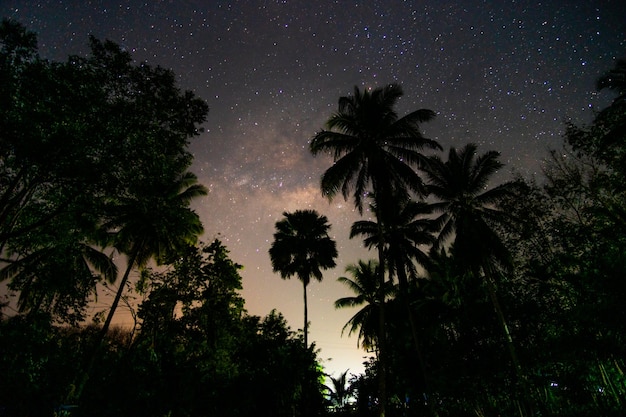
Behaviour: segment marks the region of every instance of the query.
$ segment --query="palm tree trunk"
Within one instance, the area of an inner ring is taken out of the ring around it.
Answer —
[[[532,411],[527,399],[525,396],[531,394],[527,386],[527,382],[521,366],[513,340],[502,309],[499,300],[497,296],[492,274],[491,266],[487,265],[482,267],[487,285],[488,292],[495,310],[499,323],[505,337],[505,341],[513,364],[516,377],[521,388],[520,399],[520,416],[531,415]]]
[[[120,300],[123,293],[130,274],[133,268],[137,258],[139,250],[138,247],[133,253],[130,258],[125,272],[120,284],[114,300],[100,333],[98,344],[100,344],[106,335],[108,331],[113,317]]]
[[[438,414],[432,406],[431,402],[428,396],[430,393],[430,388],[426,372],[426,368],[425,363],[420,347],[419,339],[416,327],[414,315],[409,303],[408,299],[405,295],[404,298],[403,303],[407,309],[411,330],[415,348],[418,361],[419,371],[421,374],[423,384],[423,388],[426,395],[425,400],[427,402],[427,406],[431,411],[432,415],[437,416]]]
[[[386,413],[387,393],[386,381],[387,377],[387,364],[386,359],[387,351],[386,347],[385,310],[385,270],[384,268],[385,262],[382,243],[378,248],[379,260],[379,331],[377,343],[378,345],[378,369],[379,406],[379,417],[385,417]]]
[[[307,293],[307,285],[303,280],[303,285],[304,289],[303,293],[304,301],[304,328],[303,326],[304,334],[304,343],[305,349],[308,349],[308,314]]]
[[[96,359],[100,352],[104,338],[108,332],[114,314],[123,293],[130,274],[136,262],[141,245],[139,245],[133,252],[130,258],[125,272],[120,283],[118,290],[104,324],[97,337],[94,345],[89,363],[87,367],[80,377],[79,383],[75,385],[75,390],[70,394],[72,398],[69,399],[72,401],[79,401],[85,386],[95,364]]]
[[[400,285],[400,296],[402,304],[407,311],[411,331],[417,358],[418,360],[418,375],[422,376],[423,387],[425,394],[428,395],[430,391],[426,370],[426,365],[420,347],[419,338],[416,326],[414,314],[410,306],[408,292],[408,280],[405,272],[402,268],[402,264],[396,267],[397,271],[398,281]],[[428,407],[433,415],[437,416],[438,414],[431,404],[428,398],[425,398]]]
[[[521,367],[516,351],[510,331],[505,318],[495,290],[495,286],[492,279],[491,274],[487,272],[489,268],[484,268],[485,276],[488,292],[502,330],[505,337],[505,341],[515,369],[516,374],[520,379],[522,374]]]

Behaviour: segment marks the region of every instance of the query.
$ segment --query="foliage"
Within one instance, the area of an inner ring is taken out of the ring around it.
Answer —
[[[322,269],[326,270],[335,267],[335,259],[338,255],[335,242],[328,234],[331,227],[326,216],[320,215],[314,210],[298,210],[292,213],[284,212],[284,218],[276,223],[276,231],[274,235],[274,240],[269,250],[273,271],[279,273],[283,279],[296,275],[303,284],[304,290],[304,344],[308,346],[308,324],[307,287],[312,277],[321,282],[323,277]]]
[[[332,200],[339,192],[346,200],[352,193],[356,207],[362,214],[363,208],[363,198],[372,192],[383,202],[388,195],[397,195],[405,193],[407,189],[423,193],[422,180],[412,168],[424,164],[424,156],[419,152],[423,149],[441,149],[437,142],[424,137],[419,130],[419,125],[435,118],[433,110],[419,109],[400,118],[394,107],[404,92],[399,84],[391,84],[384,87],[362,91],[356,86],[353,95],[339,98],[338,111],[330,117],[326,124],[327,130],[322,130],[313,137],[310,143],[310,149],[313,154],[327,153],[333,156],[334,164],[322,175],[321,184],[322,193]]]
[[[38,57],[35,35],[14,21],[3,20],[0,29],[0,69],[3,79],[0,106],[0,255],[7,265],[0,278],[10,281],[10,288],[20,294],[20,311],[41,311],[52,313],[57,321],[75,323],[83,319],[86,302],[95,295],[96,284],[104,279],[112,281],[116,274],[113,262],[95,251],[115,245],[109,236],[117,231],[120,207],[130,200],[150,210],[170,184],[185,174],[193,155],[186,149],[190,138],[197,135],[208,111],[206,104],[191,93],[179,91],[171,71],[145,64],[134,65],[130,54],[111,42],[90,38],[90,55],[86,57],[70,56],[66,62],[49,62]]]
[[[339,277],[337,281],[348,287],[356,295],[340,298],[335,301],[335,308],[363,307],[349,319],[342,329],[342,334],[348,329],[348,335],[358,332],[357,342],[366,350],[374,350],[378,345],[378,324],[380,311],[379,304],[381,290],[379,286],[378,273],[378,263],[374,260],[364,261],[360,260],[357,264],[351,264],[346,267],[346,271],[352,277]],[[391,296],[395,290],[389,281],[383,291],[385,299]]]
[[[441,149],[440,145],[435,141],[424,137],[420,130],[420,124],[431,120],[436,116],[432,110],[420,109],[400,117],[394,107],[404,92],[399,84],[390,84],[380,88],[361,90],[355,86],[353,95],[339,98],[337,112],[330,117],[326,123],[327,130],[321,130],[310,140],[310,150],[313,154],[326,153],[333,156],[334,164],[323,173],[321,180],[322,194],[331,200],[340,192],[345,200],[352,194],[356,208],[363,215],[363,198],[373,197],[376,219],[379,226],[378,236],[379,288],[385,288],[387,266],[383,238],[380,227],[398,212],[395,208],[395,199],[406,200],[412,191],[422,197],[425,191],[421,177],[415,170],[426,163],[426,157],[420,152],[424,149]],[[385,308],[384,291],[379,291],[379,301],[377,353],[379,357],[379,379],[380,415],[384,417],[386,404],[386,371]]]
[[[109,331],[88,385],[72,415],[83,416],[131,415],[136,416],[171,415],[186,416],[209,415],[236,416],[318,416],[324,411],[323,372],[318,364],[314,345],[306,350],[301,336],[290,330],[283,316],[274,311],[264,318],[249,316],[244,309],[244,302],[239,293],[241,287],[240,266],[229,259],[228,250],[216,239],[212,244],[191,247],[165,271],[146,270],[138,286],[145,298],[138,311],[143,324],[135,338],[126,330],[114,328]],[[53,409],[61,410],[65,396],[73,376],[89,353],[99,330],[93,327],[79,328],[54,327],[48,315],[19,316],[0,322],[1,369],[3,376],[0,397],[0,416],[50,415]]]
[[[335,412],[346,413],[349,409],[349,400],[351,396],[351,388],[348,384],[348,378],[347,376],[348,370],[346,370],[337,377],[333,377],[331,374],[326,377],[330,380],[330,386],[326,386],[328,393],[329,401],[332,408]]]

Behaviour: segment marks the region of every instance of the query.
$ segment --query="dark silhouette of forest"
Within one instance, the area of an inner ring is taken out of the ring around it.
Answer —
[[[312,210],[296,210],[277,222],[270,257],[274,271],[284,278],[296,277],[303,282],[305,317],[303,332],[292,331],[279,311],[260,318],[246,313],[239,266],[221,241],[199,242],[204,227],[189,204],[207,191],[189,170],[193,158],[187,147],[206,120],[209,109],[203,100],[177,87],[172,71],[133,62],[131,55],[112,42],[90,38],[90,54],[55,63],[39,57],[36,36],[14,20],[0,23],[0,280],[15,297],[16,313],[6,304],[0,306],[0,416],[507,416],[622,416],[626,407],[626,90],[626,61],[617,61],[596,84],[615,99],[586,126],[567,124],[562,147],[549,154],[543,175],[494,183],[494,175],[503,168],[498,153],[471,144],[446,150],[421,134],[420,126],[434,118],[435,112],[423,108],[401,116],[394,108],[403,91],[397,83],[340,97],[337,110],[309,143],[312,154],[330,154],[335,160],[321,176],[320,191],[327,199],[344,198],[372,216],[354,223],[349,237],[371,249],[372,259],[355,259],[339,280],[351,295],[337,299],[335,306],[355,311],[343,330],[357,335],[362,348],[375,353],[362,374],[326,378],[315,345],[307,340],[306,289],[311,279],[322,280],[322,270],[334,267],[337,249],[326,217]],[[88,324],[87,308],[101,286],[113,284],[118,288],[111,308]],[[132,331],[110,326],[118,305],[132,298],[138,299]]]

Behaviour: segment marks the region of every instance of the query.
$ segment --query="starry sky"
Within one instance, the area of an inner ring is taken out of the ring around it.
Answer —
[[[275,224],[284,211],[312,208],[328,217],[339,249],[338,268],[325,273],[323,282],[309,284],[310,341],[315,341],[328,373],[360,373],[365,352],[358,349],[356,337],[341,336],[342,327],[355,311],[333,309],[335,299],[352,294],[336,282],[347,264],[376,256],[362,248],[361,241],[348,239],[350,225],[359,218],[351,201],[323,199],[319,187],[319,177],[332,162],[327,156],[311,157],[307,142],[337,107],[338,97],[352,93],[354,85],[364,88],[399,82],[406,91],[397,108],[400,115],[422,107],[437,111],[436,120],[422,126],[425,136],[438,140],[445,149],[474,141],[481,151],[498,150],[506,166],[501,173],[502,180],[515,171],[525,176],[539,175],[548,149],[560,147],[565,120],[583,123],[611,100],[610,94],[594,92],[594,79],[612,67],[615,58],[626,57],[626,6],[622,0],[574,1],[416,0],[412,1],[208,0],[101,1],[93,0],[0,0],[0,17],[11,17],[38,34],[40,55],[51,60],[64,61],[69,54],[86,54],[89,34],[118,43],[138,61],[173,69],[181,86],[207,101],[211,108],[204,132],[190,144],[195,157],[192,169],[211,192],[193,205],[205,225],[204,241],[220,238],[229,248],[233,260],[241,264],[246,308],[252,314],[264,316],[274,308],[283,313],[294,330],[303,327],[302,285],[296,278],[285,282],[272,272],[268,252]],[[118,321],[130,322],[130,313],[118,310]]]

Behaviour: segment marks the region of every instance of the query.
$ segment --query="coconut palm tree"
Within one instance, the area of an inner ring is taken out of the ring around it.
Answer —
[[[418,375],[422,378],[425,390],[428,391],[428,386],[425,365],[421,349],[413,311],[409,302],[409,280],[414,281],[418,276],[418,265],[425,266],[428,262],[428,256],[421,248],[432,245],[434,241],[432,220],[426,217],[432,211],[427,203],[414,201],[407,196],[400,196],[395,199],[395,206],[390,206],[386,216],[382,217],[382,224],[369,220],[356,221],[352,226],[350,237],[364,236],[364,245],[368,248],[382,248],[391,281],[395,275],[398,279],[399,286],[398,297],[401,304],[409,321],[414,345],[419,365]],[[372,204],[371,209],[375,214],[377,210],[376,204]]]
[[[458,152],[453,146],[449,151],[448,160],[444,162],[438,155],[429,156],[429,163],[423,169],[429,181],[427,191],[439,201],[430,204],[432,211],[440,214],[434,221],[439,232],[436,244],[438,248],[454,235],[454,257],[467,266],[484,264],[489,261],[496,261],[505,266],[511,265],[510,254],[496,233],[493,224],[504,224],[512,219],[497,208],[497,204],[512,195],[514,183],[508,182],[487,190],[488,183],[503,165],[498,159],[500,153],[491,151],[477,157],[477,146],[469,143]]]
[[[420,131],[419,125],[435,118],[433,110],[419,109],[400,118],[394,107],[398,100],[404,94],[399,84],[390,84],[382,88],[361,91],[358,87],[354,87],[354,95],[340,98],[338,111],[325,123],[328,130],[322,130],[313,137],[310,144],[310,150],[314,155],[325,153],[333,156],[334,164],[322,175],[321,186],[323,195],[332,200],[340,191],[346,201],[352,192],[356,206],[361,214],[363,210],[363,198],[373,191],[383,202],[388,193],[410,190],[420,193],[424,192],[421,178],[412,168],[421,166],[426,159],[420,151],[424,149],[442,149],[436,141],[425,138]]]
[[[423,247],[432,245],[435,241],[433,233],[433,223],[431,219],[426,217],[433,211],[426,202],[417,202],[406,196],[400,196],[394,199],[395,204],[390,209],[380,224],[373,220],[365,220],[357,221],[351,226],[350,239],[362,235],[365,248],[377,248],[382,244],[386,264],[392,281],[394,276],[398,278],[400,291],[407,293],[409,279],[415,279],[419,275],[417,265],[425,266],[428,262],[428,254],[423,251]],[[370,206],[372,212],[377,213],[377,207],[375,203]]]
[[[17,306],[20,312],[26,312],[33,315],[43,310],[54,316],[61,321],[76,324],[84,319],[84,310],[89,296],[96,293],[97,283],[103,279],[109,282],[114,281],[117,269],[111,258],[87,242],[82,237],[70,236],[70,239],[45,245],[5,265],[0,271],[0,282],[10,279],[9,288],[20,290]]]
[[[310,143],[310,150],[314,155],[325,153],[333,156],[334,164],[322,174],[321,184],[322,194],[331,200],[340,192],[346,200],[352,193],[358,212],[363,213],[363,199],[373,193],[378,209],[376,214],[379,224],[387,209],[394,204],[393,196],[407,194],[411,191],[424,194],[423,182],[415,170],[424,164],[426,157],[420,152],[424,149],[442,149],[437,142],[424,137],[419,128],[421,123],[432,120],[436,114],[431,110],[421,108],[400,118],[394,107],[404,92],[399,84],[390,84],[385,87],[361,91],[358,87],[354,87],[354,95],[339,98],[338,110],[326,123],[326,129],[315,134]],[[384,417],[386,404],[384,343],[380,343],[379,376],[381,403],[380,415]],[[379,252],[380,287],[384,287],[384,258],[381,245]],[[380,312],[380,332],[385,327],[384,308]]]
[[[335,309],[364,306],[353,316],[347,321],[342,330],[342,334],[348,329],[348,335],[358,332],[358,343],[366,350],[378,349],[378,323],[380,291],[378,276],[379,263],[374,260],[365,261],[359,260],[357,264],[351,264],[346,267],[346,271],[351,277],[339,276],[338,281],[348,287],[355,295],[341,298],[335,301]],[[384,291],[385,299],[391,296],[395,289],[388,281]]]
[[[147,185],[141,194],[128,197],[120,197],[108,207],[109,219],[102,227],[110,232],[110,242],[119,252],[127,255],[128,259],[125,270],[109,312],[97,338],[92,356],[86,371],[77,387],[75,395],[79,398],[96,359],[101,345],[107,333],[119,302],[125,290],[131,271],[135,268],[142,268],[153,258],[159,265],[171,260],[183,250],[197,242],[198,237],[204,230],[198,215],[188,207],[192,200],[207,193],[206,188],[197,183],[197,178],[193,173],[185,172],[169,183],[164,184],[160,181]]]
[[[436,247],[440,247],[449,240],[453,238],[453,255],[463,268],[472,272],[474,276],[483,278],[503,332],[515,370],[519,379],[523,379],[521,368],[507,323],[496,293],[495,278],[498,269],[510,270],[512,263],[510,253],[496,232],[495,225],[505,226],[513,220],[509,215],[498,208],[498,204],[513,195],[515,183],[507,182],[489,189],[487,184],[503,165],[498,159],[500,153],[492,151],[477,156],[477,148],[475,144],[469,143],[458,151],[452,146],[445,162],[437,156],[431,156],[424,170],[429,181],[427,191],[439,200],[431,204],[433,211],[440,214],[435,220],[439,231]]]
[[[197,182],[197,178],[192,172],[186,172],[178,177],[174,182],[166,185],[159,184],[154,187],[153,194],[140,197],[122,198],[111,208],[112,218],[104,227],[111,231],[112,244],[120,252],[128,256],[127,266],[114,300],[101,332],[103,337],[107,332],[131,271],[136,267],[143,268],[151,258],[159,264],[165,263],[190,245],[195,245],[198,237],[204,231],[198,215],[188,207],[193,199],[207,194],[206,188]]]
[[[336,243],[328,234],[331,227],[326,216],[320,215],[314,210],[298,210],[292,213],[284,212],[284,218],[275,224],[276,230],[273,242],[269,250],[269,254],[274,272],[279,272],[284,280],[296,275],[303,284],[304,290],[304,344],[308,349],[308,320],[307,287],[312,277],[321,282],[323,277],[322,271],[336,266],[335,259],[338,255]]]

